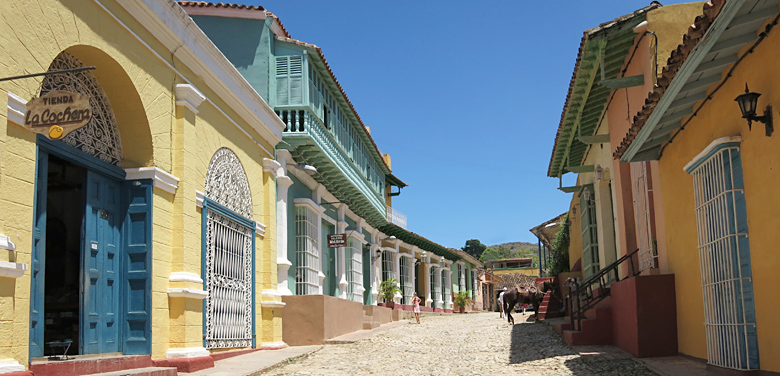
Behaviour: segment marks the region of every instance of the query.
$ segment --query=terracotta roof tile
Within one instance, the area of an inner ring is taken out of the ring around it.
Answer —
[[[216,3],[201,1],[197,1],[177,0],[177,3],[182,7],[205,8],[226,8],[250,11],[259,11],[264,12],[267,16],[272,18],[276,21],[286,37],[291,37],[278,17],[261,6],[249,6],[241,4],[221,3]]]
[[[654,89],[648,96],[642,109],[634,116],[632,124],[623,140],[613,153],[613,158],[618,159],[624,154],[645,124],[682,65],[718,16],[726,0],[711,0],[703,5],[703,14],[696,17],[694,24],[689,27],[688,33],[683,36],[682,42],[671,54]]]
[[[315,45],[291,38],[279,37],[278,35],[275,39],[282,41],[295,44],[304,47],[315,50],[322,61],[328,72],[353,113],[359,122],[362,129],[366,134],[379,155],[382,163],[387,169],[389,171],[391,171],[390,166],[389,167],[383,157],[381,158],[382,154],[375,142],[366,128],[362,120],[355,109],[349,98],[330,67],[320,47]]]

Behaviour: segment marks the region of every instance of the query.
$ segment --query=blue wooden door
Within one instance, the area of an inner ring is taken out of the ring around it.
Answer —
[[[120,351],[119,340],[119,290],[120,258],[118,253],[121,242],[119,226],[120,183],[92,171],[87,171],[86,206],[84,224],[84,238],[82,244],[82,282],[81,337],[81,354],[94,354]]]
[[[42,357],[44,353],[44,305],[46,238],[45,236],[47,197],[48,173],[48,152],[38,149],[35,189],[35,214],[33,228],[33,241],[31,271],[31,289],[29,341],[30,345],[30,357]]]
[[[326,221],[322,221],[322,234],[321,238],[322,250],[322,272],[325,276],[323,283],[323,295],[338,296],[338,284],[336,280],[336,266],[335,268],[336,249],[327,247],[327,235],[335,233],[335,227]]]
[[[132,355],[151,354],[151,267],[152,245],[152,180],[125,181],[123,191],[124,198],[123,205],[126,210],[123,228],[124,247],[123,268],[122,310],[124,314],[124,322],[122,327],[123,349],[124,354]]]

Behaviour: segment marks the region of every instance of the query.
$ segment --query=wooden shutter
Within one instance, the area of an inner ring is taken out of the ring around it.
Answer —
[[[296,56],[280,56],[276,58],[277,97],[277,105],[303,105],[303,60],[301,55]]]
[[[123,268],[122,309],[124,313],[123,342],[123,353],[129,355],[151,354],[151,297],[152,213],[152,181],[148,179],[127,181],[123,190],[126,210],[123,232],[124,236]]]

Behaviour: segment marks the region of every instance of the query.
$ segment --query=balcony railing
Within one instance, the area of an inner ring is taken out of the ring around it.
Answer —
[[[386,219],[391,223],[397,225],[403,229],[407,229],[407,216],[399,211],[395,209],[390,206],[386,206]]]

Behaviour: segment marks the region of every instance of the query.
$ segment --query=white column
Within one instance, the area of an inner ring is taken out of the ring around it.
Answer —
[[[293,295],[292,291],[289,289],[288,276],[288,271],[292,264],[288,258],[288,194],[289,188],[293,183],[292,179],[286,175],[286,160],[282,153],[280,161],[269,159],[263,159],[264,169],[275,176],[276,188],[276,215],[277,271],[277,290],[283,295]]]
[[[414,257],[415,253],[414,254],[414,250],[412,254],[413,256],[409,262],[410,262],[410,266],[409,270],[410,276],[410,281],[412,288],[412,294],[417,291],[415,274],[417,266],[416,263],[416,257]]]
[[[380,265],[381,259],[375,255],[379,249],[379,245],[375,244],[373,238],[376,237],[372,235],[372,242],[370,245],[369,259],[373,260],[373,264],[369,268],[371,274],[370,275],[371,286],[370,287],[371,291],[370,292],[373,298],[372,305],[377,305],[378,301],[379,293],[379,280],[378,275],[381,273],[377,271],[377,266]]]
[[[337,267],[339,282],[339,297],[343,299],[347,298],[346,292],[348,283],[346,277],[345,251],[345,247],[339,247],[337,251],[338,254],[337,259]],[[338,206],[338,215],[339,221],[337,224],[337,233],[344,234],[348,225],[344,220],[345,216],[346,205],[342,204]]]
[[[450,287],[450,293],[446,295],[446,307],[451,309],[452,307],[452,287]],[[446,282],[451,286],[452,286],[452,273],[451,268],[450,270],[446,270],[447,280]]]
[[[430,307],[433,300],[431,295],[432,291],[431,285],[433,282],[431,279],[431,269],[432,265],[429,263],[430,259],[425,259],[425,272],[427,283],[425,284],[426,296],[426,305]]]

